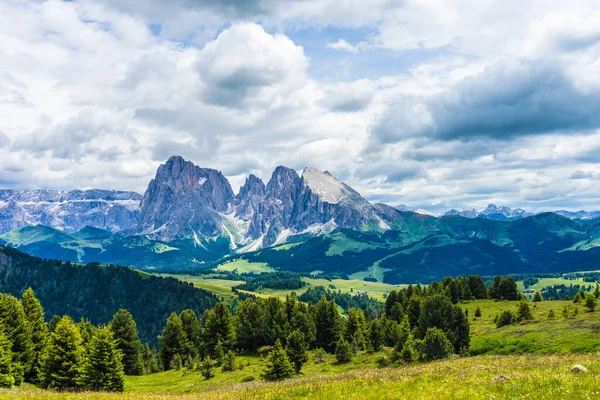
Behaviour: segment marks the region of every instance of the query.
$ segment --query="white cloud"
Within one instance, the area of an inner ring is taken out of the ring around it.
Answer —
[[[334,42],[327,43],[327,47],[335,50],[352,53],[353,54],[358,54],[359,50],[358,46],[353,46],[345,40],[343,39],[338,39],[338,41]]]

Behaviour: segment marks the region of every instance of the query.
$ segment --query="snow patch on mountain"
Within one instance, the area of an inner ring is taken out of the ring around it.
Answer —
[[[346,188],[345,184],[327,172],[323,172],[317,169],[308,167],[303,170],[302,176],[307,185],[312,191],[314,193],[318,195],[322,201],[332,204],[339,204],[343,199],[349,195],[349,191]]]

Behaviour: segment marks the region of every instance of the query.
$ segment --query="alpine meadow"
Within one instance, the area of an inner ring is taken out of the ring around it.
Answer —
[[[421,399],[425,400],[600,399],[600,1],[425,0],[205,0],[0,0],[0,400],[226,399]]]

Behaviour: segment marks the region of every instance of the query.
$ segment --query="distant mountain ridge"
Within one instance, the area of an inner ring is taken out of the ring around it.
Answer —
[[[48,190],[30,191],[0,190],[0,242],[40,257],[85,262],[114,263],[152,270],[194,270],[248,255],[255,261],[283,268],[309,269],[337,273],[360,274],[400,282],[418,265],[423,274],[430,269],[427,276],[436,276],[444,270],[467,274],[473,268],[495,270],[511,269],[539,271],[564,265],[574,269],[576,259],[590,266],[589,256],[600,250],[600,212],[561,212],[536,214],[491,204],[484,210],[451,210],[441,216],[419,209],[415,210],[403,205],[395,207],[370,202],[349,186],[326,171],[306,167],[299,175],[295,170],[282,166],[277,167],[266,184],[257,176],[250,174],[236,195],[227,179],[220,171],[200,167],[175,155],[160,166],[144,194],[97,190],[63,192]]]

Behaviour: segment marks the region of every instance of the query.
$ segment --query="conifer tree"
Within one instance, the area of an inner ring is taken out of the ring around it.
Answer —
[[[435,328],[431,328],[427,330],[423,343],[423,355],[426,360],[435,360],[448,357],[452,352],[453,347],[452,344],[441,329]]]
[[[124,388],[124,372],[122,360],[123,354],[117,347],[117,343],[114,339],[112,330],[106,326],[96,331],[89,344],[88,354],[85,358],[81,372],[80,385],[88,390],[101,391],[122,392]]]
[[[352,357],[352,352],[350,346],[345,340],[342,336],[341,336],[336,345],[335,353],[336,359],[339,363],[345,363],[350,361]]]
[[[234,349],[235,343],[235,331],[234,320],[228,307],[222,302],[218,302],[214,308],[206,311],[203,320],[204,330],[203,334],[204,338],[204,342],[207,352],[212,356],[214,356],[215,347],[220,338],[224,350]]]
[[[333,301],[328,301],[324,295],[314,306],[312,310],[313,319],[315,323],[316,333],[315,347],[319,347],[330,353],[335,352],[336,343],[339,338],[341,318],[338,311],[337,307]]]
[[[597,284],[594,291],[594,295],[597,299],[600,298],[600,286]]]
[[[414,344],[414,340],[411,335],[406,341],[403,346],[399,354],[399,358],[405,362],[408,363],[412,362],[417,360],[418,356],[417,352],[416,352]]]
[[[474,316],[477,317],[481,317],[482,315],[482,313],[480,307],[478,306],[475,312]]]
[[[81,335],[82,339],[82,344],[86,351],[92,338],[95,334],[97,327],[91,324],[89,320],[82,317],[80,321],[77,325]]]
[[[188,309],[181,311],[180,317],[186,337],[185,350],[184,356],[190,358],[194,358],[198,357],[201,344],[201,327],[196,314],[193,310]]]
[[[224,356],[222,364],[222,369],[224,372],[233,371],[237,368],[236,361],[236,356],[234,351],[230,350],[229,350],[225,356]]]
[[[34,355],[34,347],[32,337],[31,328],[21,302],[16,298],[7,294],[0,294],[0,322],[4,327],[6,336],[12,344],[12,358],[13,362],[12,369],[13,376],[15,380],[15,385],[19,385],[23,382],[25,374],[30,372],[33,365]]]
[[[125,374],[130,375],[138,375],[142,373],[142,363],[141,354],[142,346],[138,335],[136,322],[130,312],[124,309],[119,309],[114,315],[110,325],[112,331],[118,348],[123,354],[122,360]]]
[[[8,339],[4,332],[4,328],[0,323],[0,387],[11,387],[15,382],[12,372],[12,343]]]
[[[169,317],[163,330],[161,336],[159,336],[160,346],[160,350],[159,352],[163,368],[169,369],[173,358],[177,354],[181,355],[185,350],[186,337],[180,317],[176,313],[172,313]]]
[[[214,363],[210,356],[208,356],[204,358],[204,359],[199,365],[199,369],[204,378],[208,380],[209,379],[213,377],[214,377]]]
[[[348,316],[344,325],[343,333],[346,341],[352,345],[355,355],[358,351],[366,349],[367,328],[365,318],[363,312],[358,310],[355,308],[350,308],[348,311]]]
[[[380,350],[383,343],[383,338],[381,326],[381,319],[373,319],[369,325],[369,340],[370,350],[375,351],[375,352]]]
[[[293,363],[296,373],[300,373],[303,364],[305,364],[308,360],[307,346],[304,335],[300,330],[295,330],[288,336],[287,341],[286,352],[291,362]]]
[[[49,330],[49,333],[55,332],[54,331],[57,325],[61,318],[61,317],[57,315],[53,315],[53,316],[49,322],[48,326]]]
[[[520,302],[517,310],[516,319],[518,322],[531,320],[534,318],[531,312],[531,310],[529,306],[526,301],[522,300]]]
[[[283,380],[292,377],[294,373],[294,368],[287,355],[279,339],[278,339],[269,354],[267,360],[267,364],[262,375],[263,379],[267,381],[274,381]]]
[[[222,363],[225,355],[225,351],[224,349],[222,340],[219,338],[216,345],[215,344],[214,353],[214,360],[216,364],[216,366],[221,366]]]
[[[150,347],[148,344],[144,344],[142,352],[143,368],[143,374],[150,374],[155,373],[160,371],[157,360],[157,354],[155,349]]]
[[[21,301],[25,314],[30,326],[33,349],[33,357],[31,367],[28,373],[25,374],[25,379],[30,382],[35,383],[39,382],[41,359],[49,334],[47,326],[44,319],[44,311],[40,302],[35,296],[34,291],[29,287],[24,293]]]
[[[589,311],[592,312],[595,310],[596,306],[596,297],[592,294],[587,294],[585,298],[585,303],[586,309],[587,307]]]
[[[247,299],[241,303],[236,312],[236,331],[238,344],[241,349],[248,351],[254,351],[263,344],[261,326],[260,322],[262,317],[262,301],[254,301],[250,299]]]
[[[41,382],[44,387],[58,390],[77,388],[79,380],[83,349],[82,348],[82,338],[76,325],[69,316],[65,316],[59,321],[51,335],[42,358],[41,373]]]
[[[533,302],[539,302],[543,301],[541,294],[539,291],[536,291],[533,297]]]

